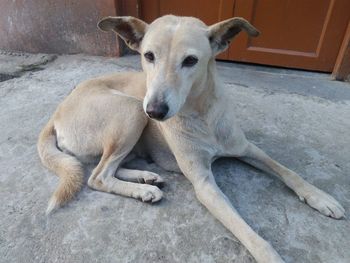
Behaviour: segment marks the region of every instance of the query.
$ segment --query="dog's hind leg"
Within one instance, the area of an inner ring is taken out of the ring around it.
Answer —
[[[92,188],[100,191],[112,193],[128,197],[132,197],[138,199],[140,199],[145,202],[152,201],[150,202],[155,202],[159,201],[162,197],[162,192],[157,186],[123,181],[113,176],[118,172],[119,166],[123,159],[128,153],[118,153],[114,152],[113,154],[108,156],[108,154],[102,156],[101,160],[97,167],[94,170],[88,181],[88,185]]]
[[[147,117],[136,111],[132,118],[128,118],[124,119],[122,125],[120,123],[117,128],[114,126],[106,130],[111,132],[108,136],[105,134],[106,138],[108,138],[112,141],[105,141],[105,145],[101,159],[99,163],[93,171],[88,181],[88,185],[95,190],[112,193],[128,197],[140,199],[145,202],[147,201],[156,202],[162,198],[162,191],[156,186],[147,184],[143,184],[131,182],[127,182],[115,177],[117,174],[121,178],[127,174],[136,174],[135,170],[126,171],[128,170],[120,167],[123,161],[131,151],[139,139],[147,122]]]
[[[120,168],[117,170],[116,177],[119,179],[126,181],[140,183],[145,184],[149,184],[161,186],[164,182],[163,178],[157,174],[149,171],[136,170],[130,169]]]
[[[307,182],[297,174],[290,170],[271,158],[264,152],[256,146],[254,144],[250,143],[242,157],[238,158],[248,163],[253,166],[266,172],[277,176],[290,188],[298,195],[300,199],[321,213],[327,216],[338,219],[344,217],[344,208],[331,196]]]

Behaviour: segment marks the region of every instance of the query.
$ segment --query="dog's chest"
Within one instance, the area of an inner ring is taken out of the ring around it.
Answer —
[[[186,118],[176,119],[167,125],[164,131],[168,140],[173,147],[180,145],[184,148],[190,148],[195,151],[199,151],[208,153],[208,155],[214,156],[222,152],[224,143],[225,143],[230,135],[230,129],[226,122],[222,121],[209,121],[198,116],[194,115],[192,116],[186,116]]]
[[[213,128],[213,135],[218,143],[218,144],[222,145],[223,144],[225,145],[230,139],[232,136],[232,123],[231,123],[225,118],[220,118],[214,123]]]
[[[173,141],[181,142],[185,148],[188,144],[190,147],[199,151],[207,153],[211,157],[226,156],[239,155],[245,146],[246,139],[243,132],[240,127],[236,122],[233,114],[226,114],[222,112],[209,119],[201,119],[196,116],[192,116],[184,120],[179,123],[175,123],[169,127]]]
[[[222,115],[222,117],[217,119],[214,126],[214,135],[218,146],[220,146],[219,156],[239,156],[243,152],[246,147],[247,141],[244,134],[232,113],[229,115]]]
[[[234,123],[222,115],[213,119],[213,121],[208,121],[197,116],[193,115],[182,118],[175,117],[163,123],[151,121],[144,131],[143,138],[144,148],[156,163],[167,170],[180,171],[176,162],[176,155],[178,154],[186,156],[188,154],[204,154],[209,158],[214,158],[220,156],[226,156],[235,155],[236,150],[240,151],[241,145],[244,140],[243,134],[239,127],[234,127]]]

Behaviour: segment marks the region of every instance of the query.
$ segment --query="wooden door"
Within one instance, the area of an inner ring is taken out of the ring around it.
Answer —
[[[350,18],[350,0],[221,0],[217,1],[209,0],[140,0],[140,13],[142,18],[149,22],[162,15],[171,14],[186,16],[194,16],[199,18],[209,25],[234,16],[244,17],[260,30],[262,34],[257,38],[249,38],[244,34],[240,34],[233,42],[227,52],[219,56],[220,59],[280,66],[325,71],[332,71]]]

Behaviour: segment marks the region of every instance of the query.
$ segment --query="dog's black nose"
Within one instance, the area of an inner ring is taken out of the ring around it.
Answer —
[[[161,120],[166,116],[169,110],[169,108],[167,104],[163,103],[157,103],[153,104],[148,104],[146,108],[146,112],[149,117],[154,119]]]

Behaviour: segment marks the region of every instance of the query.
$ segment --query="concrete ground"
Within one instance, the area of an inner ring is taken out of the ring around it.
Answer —
[[[34,263],[117,262],[222,263],[233,262],[240,263],[255,262],[245,248],[217,221],[197,201],[190,183],[182,175],[163,171],[154,165],[140,161],[133,165],[160,173],[166,180],[164,199],[159,204],[149,205],[136,200],[94,191],[85,186],[75,200],[49,217],[44,214],[48,200],[57,185],[58,179],[41,166],[36,150],[36,143],[39,132],[57,106],[76,84],[86,79],[112,72],[140,69],[139,57],[108,58],[73,55],[54,56],[48,55],[9,54],[2,52],[0,56],[0,201],[0,262]],[[299,173],[309,181],[332,195],[342,203],[349,215],[350,208],[350,84],[330,80],[329,74],[314,73],[228,63],[219,63],[219,69],[227,89],[234,89],[235,96],[232,100],[242,127],[250,139],[279,161]],[[262,236],[270,242],[288,263],[350,263],[350,220],[335,220],[325,217],[299,201],[297,197],[278,180],[235,160],[224,159],[216,162],[213,167],[218,184],[247,222]]]

